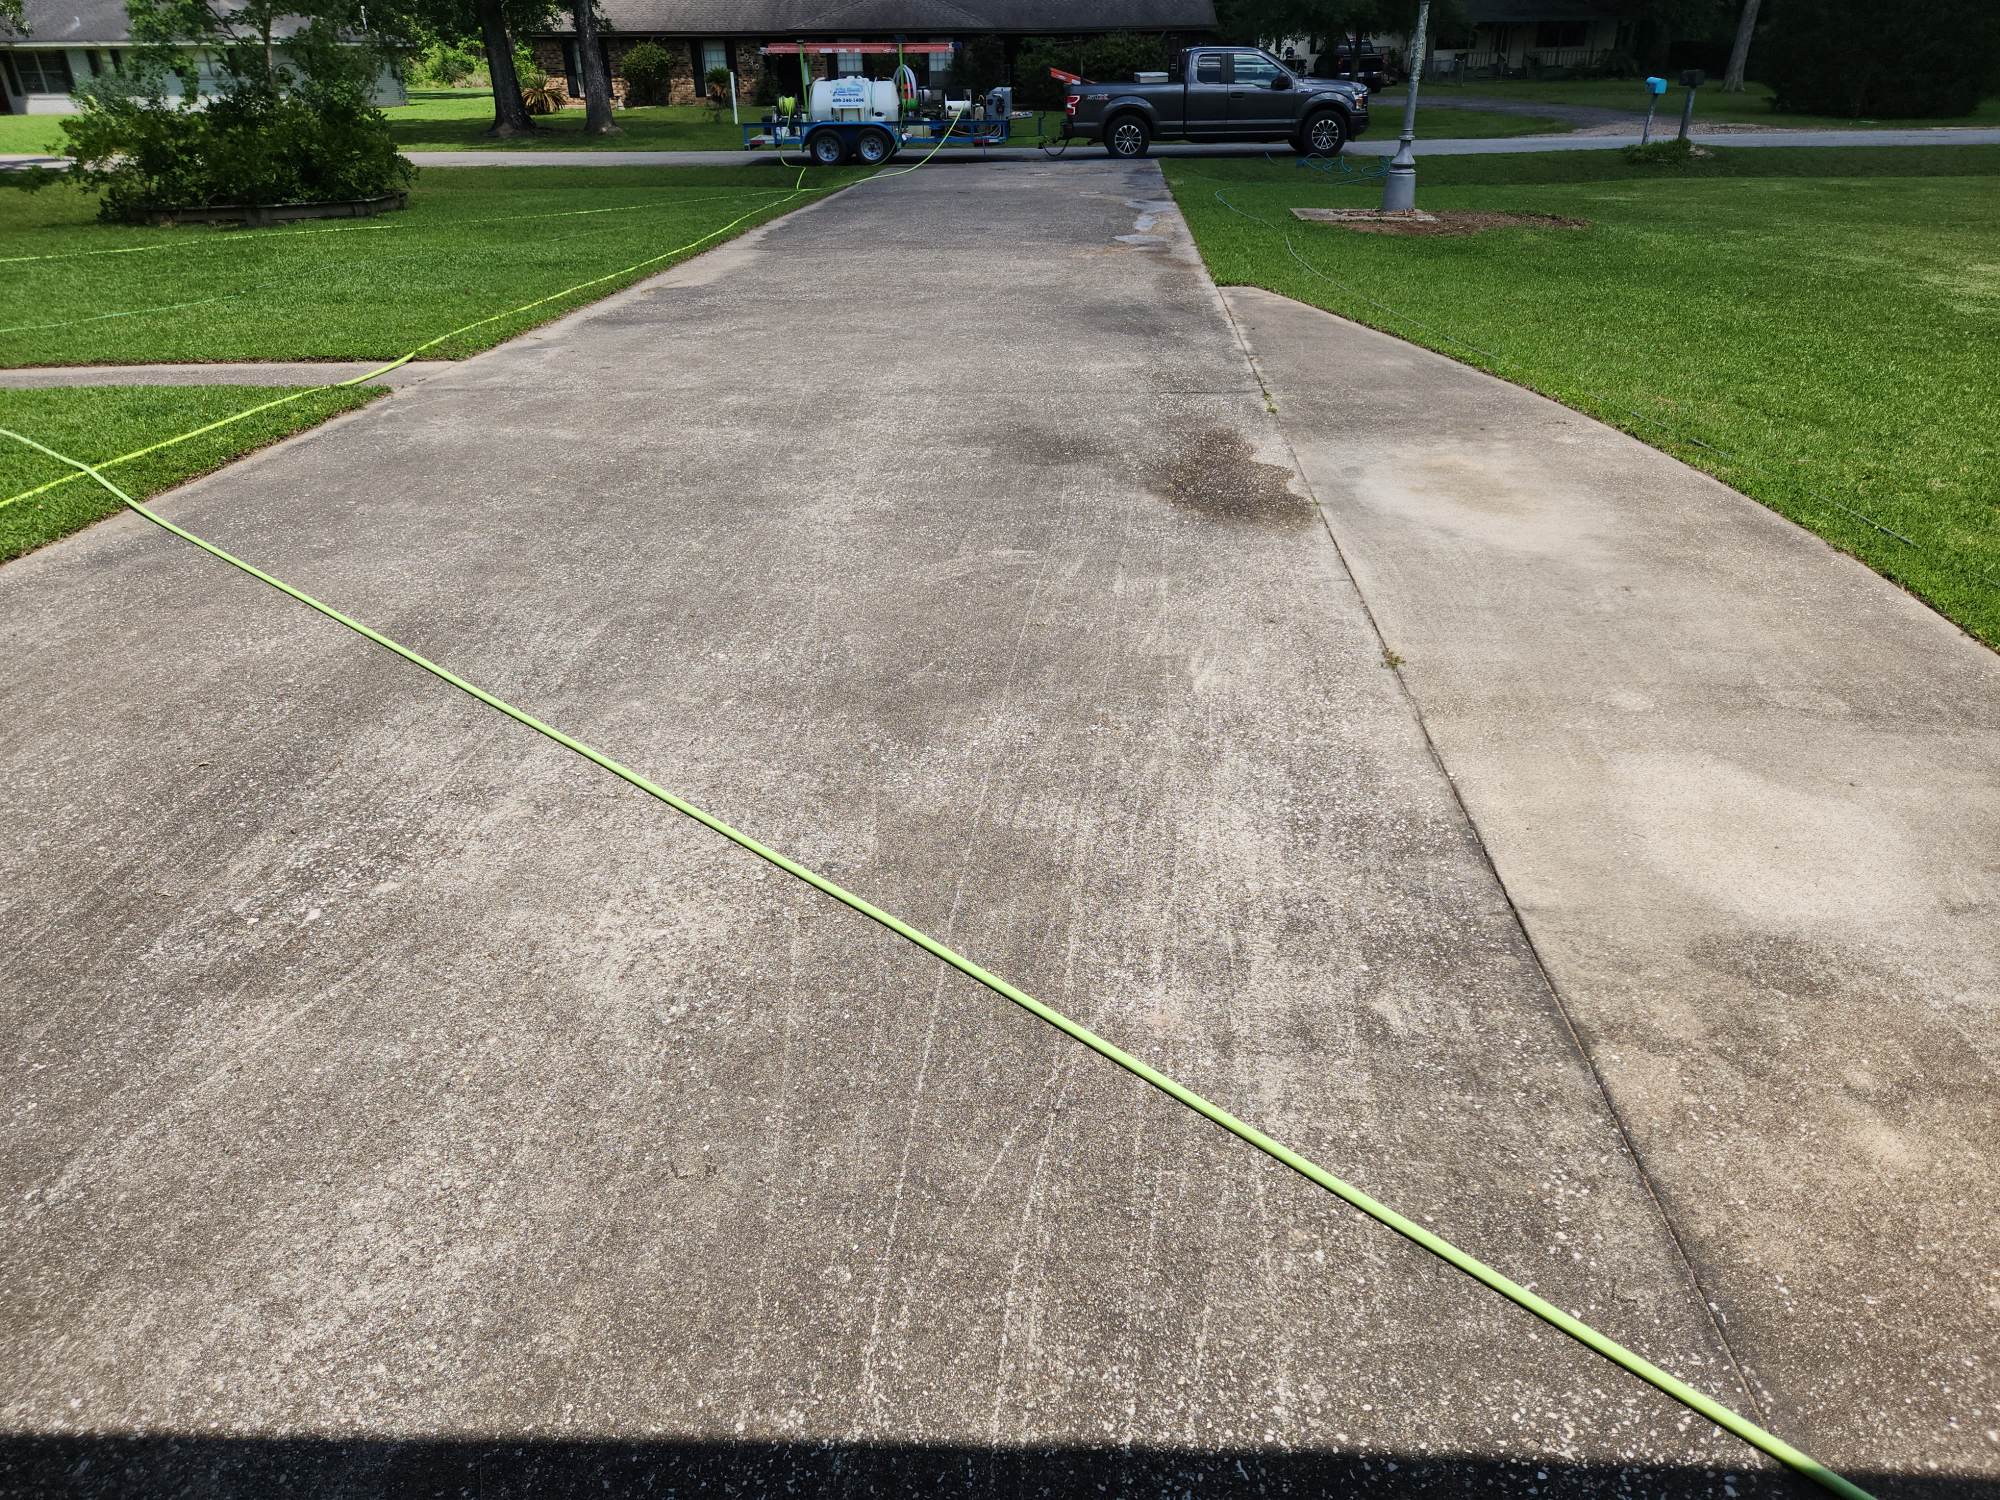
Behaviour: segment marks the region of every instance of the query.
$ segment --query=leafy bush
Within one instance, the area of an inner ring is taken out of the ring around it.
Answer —
[[[441,40],[431,44],[418,53],[409,70],[410,81],[420,86],[431,87],[458,87],[473,81],[485,81],[486,65],[483,51],[470,46]]]
[[[730,85],[730,71],[726,68],[719,67],[709,69],[705,76],[705,81],[707,97],[717,105],[728,102]]]
[[[1778,0],[1761,40],[1759,70],[1774,89],[1774,107],[1780,111],[1854,118],[1917,118],[1967,114],[1976,108],[2000,61],[2000,9],[1990,0],[1904,0],[1888,30],[1881,7],[1870,0]]]
[[[1005,57],[1000,41],[995,35],[980,35],[969,38],[958,47],[948,74],[948,89],[953,97],[979,97],[1001,82],[1005,69]]]
[[[627,103],[632,104],[664,104],[675,71],[673,59],[666,49],[653,42],[642,42],[624,53],[621,63],[621,72],[627,84]]]
[[[368,90],[351,77],[287,90],[268,80],[235,80],[221,95],[197,107],[191,91],[172,104],[158,92],[144,95],[94,87],[81,91],[81,112],[63,124],[76,183],[101,197],[100,217],[115,221],[140,220],[161,209],[194,206],[330,202],[378,196],[408,188],[416,169],[397,152],[385,116],[370,103]]]
[[[544,87],[549,82],[549,76],[537,61],[531,49],[524,45],[516,45],[514,61],[518,85],[524,92]]]

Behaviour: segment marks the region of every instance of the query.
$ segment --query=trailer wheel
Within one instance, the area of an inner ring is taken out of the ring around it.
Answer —
[[[1336,110],[1324,110],[1313,115],[1306,121],[1298,142],[1299,154],[1338,156],[1346,143],[1345,121]]]
[[[1123,159],[1135,159],[1146,155],[1150,142],[1150,135],[1142,118],[1135,114],[1117,116],[1105,127],[1104,144],[1109,155]]]
[[[839,165],[848,153],[838,131],[831,129],[823,129],[812,136],[808,143],[808,153],[816,164],[829,167]]]
[[[877,165],[887,160],[893,152],[894,144],[888,132],[877,128],[868,128],[859,133],[855,143],[855,155],[860,162],[867,165]]]

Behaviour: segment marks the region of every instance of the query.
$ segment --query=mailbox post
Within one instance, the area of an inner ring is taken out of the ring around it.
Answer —
[[[1650,132],[1659,98],[1666,92],[1668,86],[1665,77],[1647,77],[1642,81],[1648,97],[1648,107],[1642,131],[1641,146],[1650,142]]]
[[[1695,102],[1695,92],[1705,80],[1705,73],[1697,68],[1683,71],[1680,81],[1687,91],[1685,98],[1678,139],[1684,141],[1688,139],[1692,115]]]

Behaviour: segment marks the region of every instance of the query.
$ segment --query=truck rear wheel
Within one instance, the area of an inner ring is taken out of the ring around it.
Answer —
[[[1347,134],[1345,121],[1336,110],[1323,110],[1313,115],[1306,121],[1297,144],[1300,154],[1337,156],[1346,144]]]
[[[812,136],[807,144],[808,153],[814,162],[823,166],[836,166],[842,162],[846,154],[846,147],[838,131],[831,129],[823,129]]]
[[[1149,148],[1150,135],[1143,120],[1137,115],[1127,114],[1116,117],[1105,127],[1104,144],[1109,155],[1122,159],[1136,159],[1144,156]]]

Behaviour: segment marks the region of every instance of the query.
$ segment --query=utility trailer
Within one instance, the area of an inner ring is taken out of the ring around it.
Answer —
[[[782,116],[741,126],[746,149],[773,147],[781,151],[802,150],[816,164],[829,167],[850,160],[872,165],[886,161],[906,147],[946,150],[980,149],[1007,144],[1013,123],[1008,116],[973,115],[968,111],[950,115],[941,114],[902,118],[813,120],[801,114]]]
[[[831,166],[852,160],[873,166],[888,160],[908,146],[928,151],[981,149],[1006,144],[1011,136],[1012,89],[994,89],[981,100],[948,100],[935,90],[920,88],[905,56],[951,52],[951,44],[860,42],[813,44],[802,42],[774,43],[762,49],[767,60],[796,54],[800,65],[800,91],[759,120],[741,125],[745,149],[771,147],[781,151],[803,151],[814,164]],[[886,80],[850,76],[813,80],[805,61],[810,54],[893,54],[896,58],[895,76]]]

